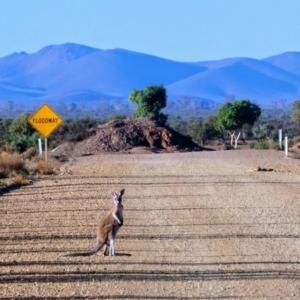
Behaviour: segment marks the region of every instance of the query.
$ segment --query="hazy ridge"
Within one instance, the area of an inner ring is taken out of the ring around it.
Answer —
[[[300,97],[300,52],[287,52],[260,60],[249,58],[230,58],[217,61],[202,61],[191,63],[174,61],[141,53],[121,49],[103,50],[76,44],[67,43],[60,45],[48,46],[31,55],[24,52],[16,53],[0,58],[0,102],[11,101],[19,101],[25,105],[45,102],[56,103],[82,102],[89,103],[103,99],[107,100],[117,98],[127,101],[128,95],[133,89],[141,89],[151,84],[163,84],[167,89],[169,99],[175,101],[185,96],[203,101],[220,103],[227,99],[249,99],[261,105],[267,105],[279,100],[292,101]]]

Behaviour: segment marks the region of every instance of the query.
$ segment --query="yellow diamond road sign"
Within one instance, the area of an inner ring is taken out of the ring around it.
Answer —
[[[35,114],[31,116],[31,117],[28,121],[40,134],[46,138],[63,122],[63,120],[49,105],[45,104],[41,107],[41,108],[37,110]]]

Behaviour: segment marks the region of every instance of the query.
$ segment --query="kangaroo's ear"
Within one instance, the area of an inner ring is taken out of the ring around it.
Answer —
[[[111,190],[110,193],[113,198],[114,196],[115,198],[116,194],[115,192]]]
[[[119,194],[120,196],[124,196],[122,195],[125,193],[125,189],[122,189]]]

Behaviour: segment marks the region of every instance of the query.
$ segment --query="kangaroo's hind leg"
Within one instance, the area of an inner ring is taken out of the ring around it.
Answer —
[[[115,249],[114,244],[115,246],[115,241],[113,238],[110,242],[109,255],[110,256],[114,256],[115,254]]]
[[[107,242],[104,247],[104,256],[108,256],[109,254],[110,248],[110,244],[111,243]]]
[[[115,254],[115,240],[118,229],[118,227],[113,225],[112,228],[110,237],[109,242],[109,256],[114,256]]]

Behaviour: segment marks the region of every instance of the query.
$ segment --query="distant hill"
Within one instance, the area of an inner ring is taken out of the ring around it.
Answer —
[[[294,74],[286,71],[280,68],[263,61],[247,58],[236,58],[232,59],[227,59],[213,62],[196,64],[202,66],[206,66],[207,70],[167,86],[169,94],[179,95],[178,94],[208,98],[217,101],[223,101],[229,95],[234,96],[238,99],[249,99],[263,105],[282,98],[291,100],[295,98],[299,91],[300,83],[300,76]]]
[[[0,58],[0,104],[9,101],[17,101],[27,105],[33,105],[44,102],[57,103],[83,102],[87,103],[118,98],[126,102],[129,94],[133,89],[141,89],[152,84],[162,84],[166,87],[170,101],[176,101],[182,97],[188,97],[212,103],[221,103],[227,99],[249,99],[261,105],[267,105],[275,101],[282,100],[291,101],[300,97],[300,52],[288,52],[261,60],[246,58],[233,58],[216,61],[203,61],[192,63],[174,61],[154,56],[121,49],[103,50],[76,44],[66,43],[67,44],[48,46],[31,55],[24,52],[16,53]]]
[[[296,75],[300,76],[300,52],[286,52],[284,53],[266,58],[266,59],[263,60],[268,63],[278,67],[286,71]]]

